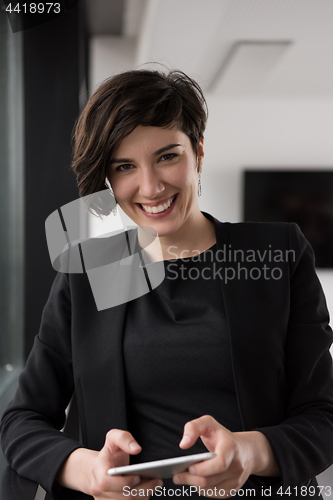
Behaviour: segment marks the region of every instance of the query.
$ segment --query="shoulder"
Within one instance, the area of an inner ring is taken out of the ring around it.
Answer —
[[[289,234],[289,228],[290,224],[282,222],[247,222],[231,223],[225,222],[220,224],[226,225],[228,231],[233,235],[244,235],[250,237],[251,235],[265,237],[265,236],[272,237],[279,235],[280,238]]]
[[[265,245],[271,245],[275,247],[292,248],[301,250],[307,243],[305,238],[298,225],[294,223],[276,222],[244,222],[242,223],[226,223],[228,231],[232,240],[258,246]]]
[[[299,227],[296,223],[276,222],[242,222],[236,223],[222,222],[208,214],[203,214],[214,223],[218,240],[224,239],[226,243],[250,246],[257,246],[267,245],[282,246],[285,248],[302,248],[307,242]]]

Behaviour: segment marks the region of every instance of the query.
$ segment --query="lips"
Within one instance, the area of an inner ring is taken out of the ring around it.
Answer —
[[[168,199],[163,203],[151,205],[149,204],[138,204],[143,211],[149,214],[157,214],[162,213],[169,209],[173,204],[174,203],[177,196],[177,194]]]

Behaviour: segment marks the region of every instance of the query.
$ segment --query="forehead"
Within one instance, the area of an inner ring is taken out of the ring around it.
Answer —
[[[183,147],[188,148],[190,145],[190,139],[185,133],[175,128],[165,128],[149,126],[137,126],[130,134],[124,138],[115,152],[114,156],[118,157],[126,155],[127,156],[145,152],[150,154],[170,144],[179,144]]]

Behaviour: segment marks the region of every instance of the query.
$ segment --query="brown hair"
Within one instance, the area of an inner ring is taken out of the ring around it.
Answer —
[[[108,176],[108,172],[111,158],[123,139],[128,135],[138,126],[175,127],[188,135],[196,156],[199,142],[204,133],[208,114],[207,105],[200,86],[183,72],[174,70],[166,74],[158,71],[142,70],[133,70],[111,77],[103,82],[89,100],[81,114],[76,124],[73,135],[74,144],[72,166],[78,182],[80,197],[106,189],[105,180]]]

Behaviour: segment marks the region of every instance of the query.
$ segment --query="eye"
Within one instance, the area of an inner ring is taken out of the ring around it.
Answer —
[[[163,161],[170,161],[178,156],[177,154],[173,153],[168,153],[170,154],[166,154],[160,157],[160,160]]]
[[[133,167],[134,169],[134,166],[130,164],[125,164],[118,166],[115,170],[119,172],[126,172],[132,169]]]

